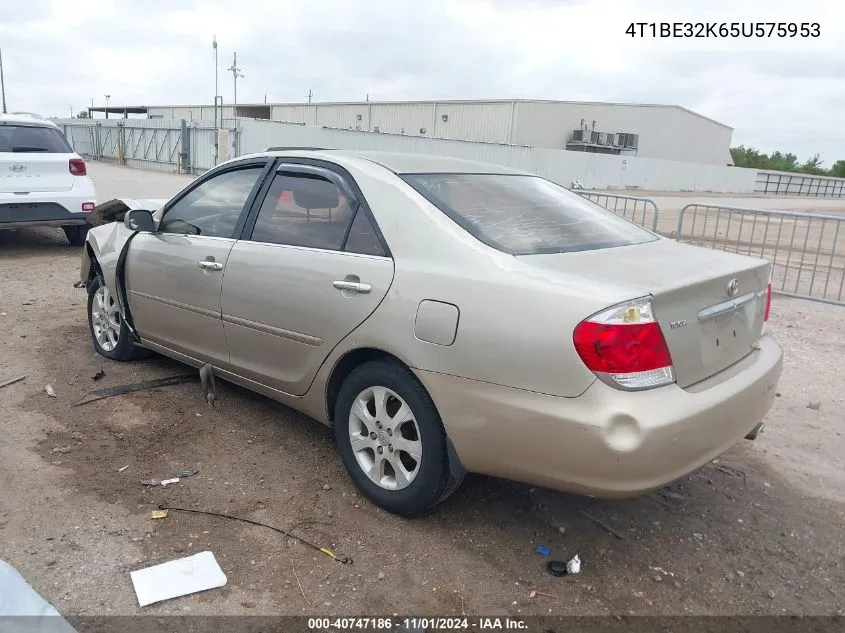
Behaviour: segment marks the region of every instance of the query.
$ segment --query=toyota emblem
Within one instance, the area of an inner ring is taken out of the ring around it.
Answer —
[[[739,288],[739,283],[737,279],[732,279],[727,285],[726,289],[729,296],[734,298],[738,294]]]
[[[9,170],[13,172],[22,172],[26,170],[26,165],[22,164],[12,164],[9,166]]]

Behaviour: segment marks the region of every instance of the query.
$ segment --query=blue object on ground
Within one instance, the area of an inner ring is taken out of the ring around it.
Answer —
[[[549,556],[550,554],[550,550],[548,547],[542,546],[538,546],[535,550],[537,554],[539,554],[543,556]]]

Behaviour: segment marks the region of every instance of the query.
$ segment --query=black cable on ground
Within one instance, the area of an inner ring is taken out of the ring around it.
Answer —
[[[176,511],[200,514],[233,520],[269,529],[288,537],[296,540],[344,565],[351,565],[354,561],[348,556],[342,555],[338,555],[326,548],[321,547],[285,530],[253,520],[222,513],[178,507],[163,505],[158,505],[159,509]]]

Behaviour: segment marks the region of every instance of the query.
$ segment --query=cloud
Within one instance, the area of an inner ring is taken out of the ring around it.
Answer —
[[[283,2],[204,0],[92,0],[85,2],[29,0],[26,11],[15,10],[12,2],[0,3],[0,24],[9,108],[62,116],[95,102],[102,105],[108,93],[114,105],[211,103],[214,92],[213,33],[219,42],[219,89],[227,103],[232,99],[232,75],[225,73],[235,49],[245,78],[238,81],[239,102],[284,101],[304,101],[310,89],[316,100],[375,100],[521,98],[665,103],[682,105],[735,127],[734,143],[752,144],[764,151],[791,151],[803,158],[819,151],[828,164],[845,156],[845,135],[838,120],[845,92],[845,27],[830,17],[837,3],[819,0],[800,3],[772,0],[764,5],[750,0],[533,0],[396,0]],[[623,33],[630,22],[688,20],[810,20],[821,19],[823,51],[799,40],[710,42],[714,50],[696,50],[700,41],[633,39]]]

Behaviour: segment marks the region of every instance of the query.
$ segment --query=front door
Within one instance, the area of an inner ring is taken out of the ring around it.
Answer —
[[[228,363],[228,350],[222,324],[220,303],[222,284],[231,251],[250,196],[256,191],[267,161],[234,166],[204,179],[165,207],[157,232],[137,234],[130,244],[126,264],[126,283],[130,312],[136,329],[142,340],[160,345],[202,361],[222,366]]]
[[[223,286],[222,313],[233,370],[245,377],[290,394],[301,395],[307,392],[318,370],[332,349],[370,315],[386,295],[393,278],[393,261],[376,231],[370,215],[345,181],[332,171],[316,167],[283,165],[278,170],[258,211],[249,239],[237,242],[230,253]]]

